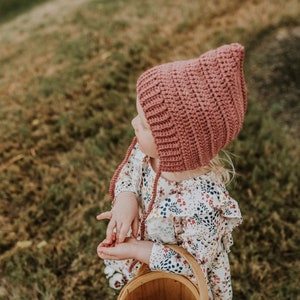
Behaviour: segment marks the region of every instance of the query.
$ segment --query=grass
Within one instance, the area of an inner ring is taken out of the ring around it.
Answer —
[[[248,113],[242,132],[229,149],[236,154],[235,164],[240,174],[230,188],[233,196],[239,201],[245,222],[234,235],[235,244],[230,255],[235,299],[299,299],[300,292],[297,278],[300,270],[299,249],[300,240],[299,233],[299,122],[296,113],[300,106],[295,100],[299,94],[299,39],[293,32],[299,25],[299,7],[296,0],[278,1],[205,1],[165,1],[163,5],[157,0],[148,1],[94,0],[65,16],[63,26],[52,21],[48,26],[36,27],[27,33],[25,40],[11,38],[3,41],[0,50],[0,137],[0,299],[114,299],[114,294],[108,287],[103,274],[103,263],[97,258],[96,247],[105,235],[105,224],[96,222],[95,217],[99,212],[109,207],[108,187],[111,176],[123,157],[133,133],[129,122],[135,112],[135,83],[139,74],[149,67],[162,62],[194,57],[211,48],[227,42],[239,41],[246,46],[246,73],[249,95]]]
[[[8,1],[4,0],[0,0],[0,24],[12,19],[17,16],[27,11],[36,5],[44,2],[48,0],[29,0],[31,1],[25,0],[12,0]]]

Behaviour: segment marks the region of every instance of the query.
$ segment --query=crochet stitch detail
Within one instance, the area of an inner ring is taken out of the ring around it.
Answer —
[[[161,171],[176,172],[191,170],[207,165],[214,156],[234,139],[242,127],[247,105],[246,86],[243,73],[244,47],[236,43],[225,45],[205,53],[198,58],[168,63],[154,67],[143,73],[137,81],[137,92],[139,100],[154,137],[159,156]]]

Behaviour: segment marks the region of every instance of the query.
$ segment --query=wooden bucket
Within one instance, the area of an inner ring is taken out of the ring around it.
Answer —
[[[164,272],[165,271],[150,271],[145,264],[142,265],[134,278],[125,285],[118,296],[118,300],[197,300],[208,300],[208,291],[205,277],[199,265],[192,255],[190,254],[183,248],[175,245],[166,245],[174,250],[187,260],[190,265],[197,280],[198,286],[194,285],[188,278],[182,275]]]

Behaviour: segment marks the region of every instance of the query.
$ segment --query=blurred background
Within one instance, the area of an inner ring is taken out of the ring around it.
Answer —
[[[195,57],[210,49],[225,43],[240,42],[246,47],[245,71],[248,88],[249,105],[244,129],[228,149],[235,154],[234,159],[238,175],[229,188],[233,197],[239,202],[245,221],[234,234],[235,243],[230,254],[234,295],[234,299],[254,300],[259,299],[300,299],[299,273],[300,269],[299,137],[300,87],[300,6],[298,0],[230,0],[226,1],[132,0],[0,0],[0,300],[32,299],[114,299],[114,292],[109,289],[103,273],[103,262],[96,256],[96,247],[104,237],[106,225],[95,220],[98,213],[110,207],[108,192],[110,178],[122,159],[133,134],[130,122],[135,113],[135,85],[137,77],[149,67],[170,61]]]

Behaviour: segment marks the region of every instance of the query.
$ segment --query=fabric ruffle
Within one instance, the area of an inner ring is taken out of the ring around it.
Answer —
[[[226,218],[226,226],[224,229],[224,235],[222,239],[224,249],[227,253],[230,252],[230,248],[233,244],[232,232],[235,227],[239,226],[242,222],[242,218],[240,210],[237,203],[234,199],[231,198],[221,202],[220,204],[215,207],[220,210],[223,217]]]
[[[133,148],[128,160],[123,167],[119,175],[120,180],[117,180],[115,184],[115,192],[114,190],[115,199],[122,192],[131,192],[136,193],[139,188],[141,180],[142,168],[145,158],[145,154],[143,154],[138,143],[133,147]]]

